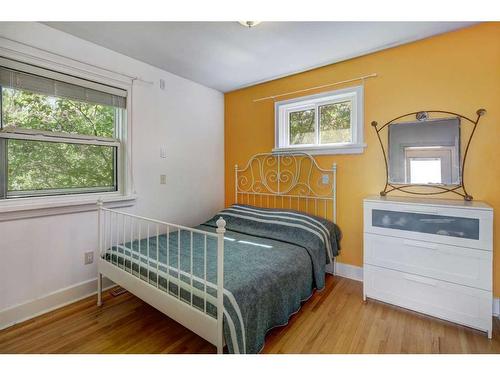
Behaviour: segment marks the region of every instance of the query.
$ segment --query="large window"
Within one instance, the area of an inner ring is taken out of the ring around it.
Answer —
[[[313,153],[361,153],[364,147],[363,140],[363,90],[360,86],[326,93],[279,102],[275,104],[276,122],[276,134],[275,151],[294,151],[301,150]]]
[[[6,59],[0,58],[0,199],[35,196],[119,191],[123,164],[123,149],[122,142],[124,135],[127,91]]]

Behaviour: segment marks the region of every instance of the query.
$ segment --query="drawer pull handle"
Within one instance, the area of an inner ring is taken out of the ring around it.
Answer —
[[[437,286],[437,283],[434,281],[429,279],[423,278],[416,276],[409,275],[405,275],[404,278],[405,279],[409,281],[415,282],[431,286]]]
[[[404,244],[408,246],[411,246],[423,248],[434,250],[438,250],[438,246],[435,244],[417,241],[409,240],[404,240]]]

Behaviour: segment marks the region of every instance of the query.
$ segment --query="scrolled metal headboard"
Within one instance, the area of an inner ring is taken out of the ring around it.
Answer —
[[[323,217],[336,223],[337,213],[336,200],[337,196],[336,179],[337,165],[333,164],[331,169],[325,169],[320,167],[314,157],[309,154],[301,152],[294,153],[259,153],[251,157],[244,167],[240,168],[235,164],[235,203],[248,204],[261,207],[293,209]]]

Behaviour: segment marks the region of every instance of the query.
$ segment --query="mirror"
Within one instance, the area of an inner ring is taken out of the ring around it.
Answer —
[[[389,125],[389,145],[388,149],[389,163],[389,183],[397,184],[434,185],[461,185],[460,148],[460,118],[455,117],[430,120],[426,118],[420,121],[393,123]]]

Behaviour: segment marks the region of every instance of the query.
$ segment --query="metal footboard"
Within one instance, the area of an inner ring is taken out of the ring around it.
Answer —
[[[225,221],[221,218],[217,221],[216,233],[210,232],[105,208],[100,200],[98,206],[98,241],[99,245],[98,272],[98,305],[102,305],[102,277],[105,276],[207,340],[217,346],[218,353],[222,353],[224,343],[223,336],[223,314],[224,278],[223,274]],[[213,252],[216,252],[216,280],[210,281],[208,277],[209,260],[215,261]],[[197,262],[193,262],[196,255]],[[198,246],[194,248],[195,241]]]

